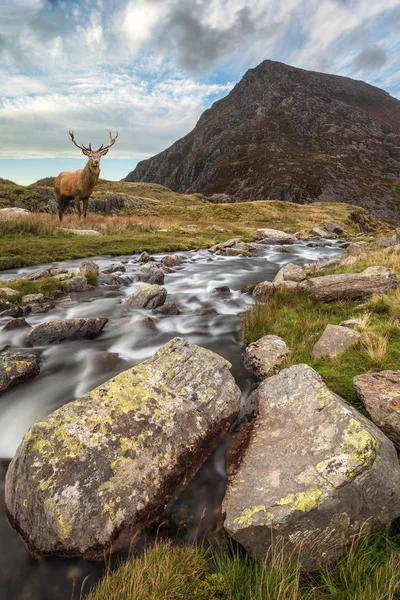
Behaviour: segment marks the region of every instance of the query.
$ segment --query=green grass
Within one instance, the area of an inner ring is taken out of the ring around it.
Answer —
[[[272,296],[266,304],[257,304],[243,315],[242,320],[243,339],[247,344],[257,340],[268,333],[281,336],[292,350],[283,367],[288,367],[294,364],[305,363],[317,370],[330,388],[359,409],[365,412],[355,393],[352,381],[354,376],[365,372],[386,369],[398,369],[400,362],[400,324],[398,320],[399,302],[398,292],[375,298],[362,306],[354,302],[341,301],[326,303],[313,301],[305,291],[280,290]],[[370,320],[360,343],[343,352],[333,359],[312,359],[311,354],[314,345],[322,334],[327,324],[338,325],[341,321],[351,318],[359,318],[366,310],[371,312]],[[382,357],[376,352],[371,352],[371,346],[376,345],[376,340],[387,339],[386,353]],[[382,305],[386,307],[383,313]]]
[[[41,293],[47,297],[54,298],[66,291],[66,284],[54,277],[48,277],[46,278],[31,281],[29,280],[19,279],[0,281],[0,298],[5,297],[3,298],[7,299],[1,292],[2,287],[8,287],[19,292],[12,300],[8,299],[9,301],[13,303],[19,304],[23,296],[28,294]]]
[[[257,562],[234,546],[229,550],[205,552],[203,548],[173,546],[167,542],[158,542],[153,548],[149,548],[141,555],[122,564],[114,571],[108,571],[104,577],[87,596],[87,600],[290,600],[394,600],[400,596],[400,561],[398,536],[387,534],[371,535],[362,539],[356,539],[343,557],[336,564],[324,568],[312,575],[303,574],[299,562],[289,562],[281,553],[272,551],[265,563]]]

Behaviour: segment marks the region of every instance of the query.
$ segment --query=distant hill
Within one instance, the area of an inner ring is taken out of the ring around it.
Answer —
[[[362,82],[343,77],[308,71],[267,60],[254,69],[250,69],[229,94],[203,113],[193,131],[156,156],[140,162],[124,180],[130,182],[156,182],[182,193],[200,192],[205,194],[226,193],[236,200],[277,199],[303,203],[318,201],[337,201],[363,206],[381,218],[397,219],[400,215],[400,102],[382,90]]]

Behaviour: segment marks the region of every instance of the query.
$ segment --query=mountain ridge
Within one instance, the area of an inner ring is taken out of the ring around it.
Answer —
[[[381,218],[396,219],[400,214],[400,102],[385,91],[360,80],[301,69],[266,59],[256,67],[248,70],[227,96],[217,101],[201,115],[193,130],[166,149],[153,157],[140,162],[124,180],[159,183],[181,193],[228,194],[234,200],[280,199],[303,203],[319,201],[340,201],[362,206]]]

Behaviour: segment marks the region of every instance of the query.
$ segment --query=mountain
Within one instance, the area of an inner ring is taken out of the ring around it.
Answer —
[[[216,102],[202,114],[194,129],[167,149],[152,158],[140,162],[124,180],[134,182],[155,182],[184,193],[200,192],[206,194],[225,193],[238,200],[280,199],[299,203],[337,201],[363,206],[379,217],[394,219],[400,217],[400,102],[381,89],[349,78],[303,70],[267,59],[254,69],[250,69],[226,97]]]

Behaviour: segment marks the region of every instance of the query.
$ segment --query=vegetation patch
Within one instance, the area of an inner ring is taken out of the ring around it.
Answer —
[[[0,281],[0,298],[7,299],[13,303],[19,304],[24,295],[41,293],[47,297],[54,298],[60,295],[66,291],[66,283],[54,277],[46,277],[46,278],[35,280],[16,279],[10,280],[4,280]],[[4,294],[2,294],[2,287],[10,288],[19,292],[11,300]]]

